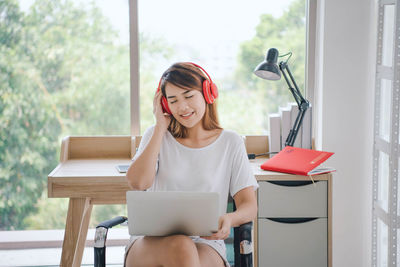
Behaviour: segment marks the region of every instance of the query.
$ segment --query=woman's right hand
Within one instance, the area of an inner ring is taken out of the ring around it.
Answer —
[[[161,102],[162,94],[161,90],[159,91],[157,91],[154,97],[153,104],[153,113],[156,119],[156,127],[157,127],[161,130],[166,132],[170,123],[171,119],[170,117],[171,115],[167,113],[164,113],[162,107]]]

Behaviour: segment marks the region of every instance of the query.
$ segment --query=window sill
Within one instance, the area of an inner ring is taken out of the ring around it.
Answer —
[[[0,231],[0,250],[22,249],[41,248],[61,248],[64,237],[64,230],[25,230],[21,231]],[[128,242],[129,238],[128,228],[114,228],[109,230],[107,237],[107,246],[126,246]],[[93,239],[95,234],[95,229],[89,229],[85,246],[89,247],[93,247],[94,243]]]

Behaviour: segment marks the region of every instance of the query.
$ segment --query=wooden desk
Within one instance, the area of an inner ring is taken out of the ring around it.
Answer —
[[[120,174],[114,167],[119,164],[129,164],[140,142],[140,137],[120,136],[110,136],[106,137],[66,137],[62,142],[60,163],[48,176],[48,198],[69,198],[69,203],[60,266],[80,266],[93,204],[126,204],[126,199],[125,193],[129,188],[126,181],[125,174]],[[267,159],[262,158],[250,161],[255,174],[258,181],[275,180],[309,180],[309,177],[262,171],[259,166]],[[269,150],[266,136],[248,136],[245,140],[248,153],[262,153]],[[256,219],[254,226],[254,255],[255,267],[258,262],[258,224]],[[327,243],[331,245],[331,190],[329,190],[328,223],[329,234]],[[317,175],[314,180],[327,180],[331,184],[331,175]],[[328,259],[331,263],[331,246],[329,245]]]
[[[126,198],[125,193],[129,188],[124,174],[119,173],[115,166],[119,164],[129,164],[139,142],[140,138],[125,136],[111,136],[103,137],[67,137],[62,141],[60,163],[48,176],[48,198],[69,198],[69,204],[64,237],[60,266],[71,267],[69,266],[80,267],[92,209],[93,205],[98,204],[122,204],[126,203]]]

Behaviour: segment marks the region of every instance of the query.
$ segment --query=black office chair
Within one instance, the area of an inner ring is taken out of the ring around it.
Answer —
[[[253,259],[252,255],[253,250],[252,243],[252,236],[251,234],[253,223],[249,222],[234,228],[233,246],[234,248],[234,267],[253,267]],[[127,217],[120,216],[100,223],[96,228],[94,243],[94,267],[105,267],[106,241],[108,229],[127,221]],[[233,201],[233,210],[237,209],[236,208]]]

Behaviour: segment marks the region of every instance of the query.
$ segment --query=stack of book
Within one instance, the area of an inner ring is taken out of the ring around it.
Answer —
[[[270,132],[269,137],[269,147],[271,152],[279,152],[285,147],[285,143],[288,135],[296,119],[297,115],[299,111],[298,107],[296,103],[290,103],[285,107],[280,107],[278,113],[274,113],[269,115]],[[295,147],[310,149],[312,148],[312,109],[311,104],[304,115],[303,121],[293,145]]]

